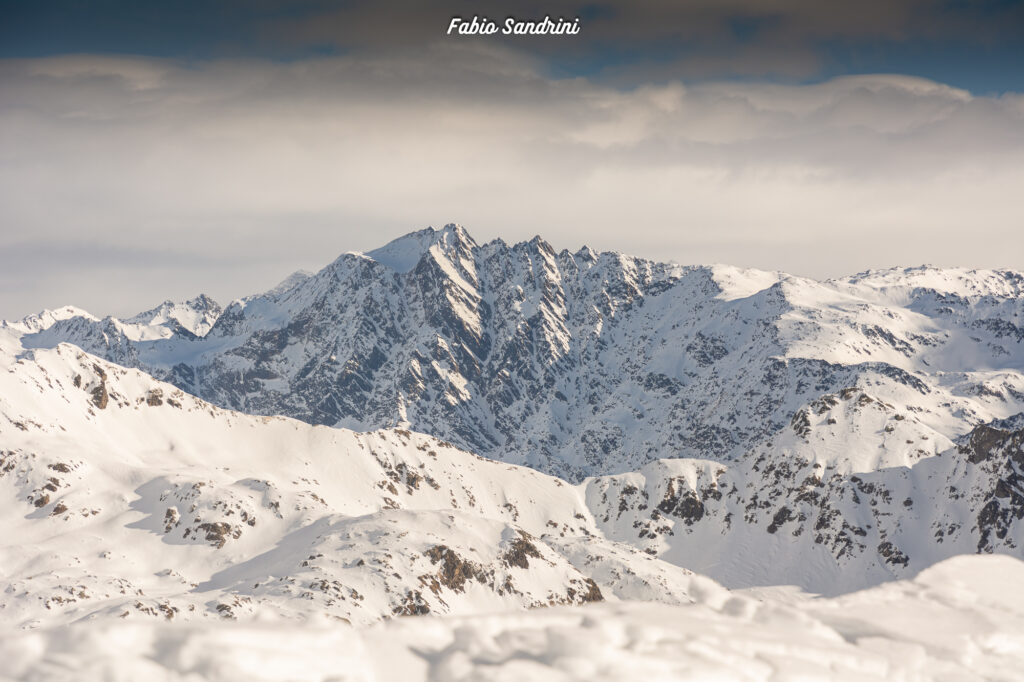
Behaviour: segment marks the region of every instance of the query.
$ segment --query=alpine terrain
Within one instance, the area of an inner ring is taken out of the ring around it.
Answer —
[[[1024,661],[1024,602],[1014,597],[1024,566],[1024,274],[926,267],[873,271],[827,282],[726,266],[682,266],[587,249],[556,252],[546,241],[478,243],[458,224],[415,232],[368,253],[345,253],[316,274],[296,273],[274,288],[223,306],[204,295],[118,320],[67,307],[0,324],[0,571],[0,650],[14,679],[61,679],[63,655],[72,651],[85,679],[156,673],[175,679],[301,679],[522,679],[543,675],[558,679],[735,675],[902,679],[1012,676]],[[133,641],[117,672],[106,663],[104,646]],[[279,624],[317,656],[298,664]],[[897,617],[881,623],[877,612],[891,602]]]

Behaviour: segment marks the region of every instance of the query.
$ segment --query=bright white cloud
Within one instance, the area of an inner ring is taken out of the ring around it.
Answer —
[[[43,306],[75,303],[99,313],[128,313],[168,296],[188,296],[203,290],[221,299],[266,288],[293,269],[318,267],[343,250],[373,248],[393,236],[429,224],[462,221],[478,239],[520,240],[540,233],[558,248],[593,246],[683,262],[730,262],[820,277],[897,264],[935,263],[1024,269],[1024,201],[1024,96],[980,97],[930,81],[900,76],[860,76],[803,86],[728,83],[651,85],[624,91],[583,79],[551,80],[531,58],[509,51],[447,44],[422,54],[340,58],[294,62],[226,61],[195,64],[86,56],[0,62],[0,317],[16,317]]]

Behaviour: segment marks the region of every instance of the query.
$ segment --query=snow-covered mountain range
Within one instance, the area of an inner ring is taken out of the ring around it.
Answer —
[[[139,372],[113,365],[66,344],[9,361],[0,382],[0,512],[8,539],[0,553],[7,585],[1,609],[7,622],[25,626],[136,614],[185,619],[276,613],[292,617],[316,612],[362,624],[398,614],[469,612],[625,598],[685,603],[693,580],[714,590],[714,582],[647,555],[632,545],[607,540],[597,529],[580,489],[545,474],[480,458],[431,437],[398,429],[366,433],[312,426],[283,417],[258,417],[225,411]]]
[[[480,246],[458,225],[412,233],[366,254],[346,253],[315,275],[296,274],[271,291],[232,302],[223,311],[205,296],[177,306],[169,303],[128,320],[99,319],[70,307],[8,325],[30,349],[68,342],[123,366],[138,368],[223,408],[363,430],[398,427],[431,434],[489,458],[526,465],[576,482],[589,475],[629,472],[657,459],[688,457],[729,463],[760,447],[785,448],[805,458],[852,472],[910,465],[947,447],[978,424],[1024,411],[1024,274],[923,268],[874,272],[827,282],[723,266],[683,267],[612,253],[555,251],[540,238],[510,246],[499,240]],[[819,403],[853,389],[874,401]]]
[[[540,606],[641,599],[678,605],[726,602],[732,590],[785,584],[832,596],[915,575],[957,554],[998,553],[1024,559],[1024,276],[1013,272],[921,268],[875,272],[824,282],[723,266],[685,267],[589,250],[556,253],[544,242],[476,244],[461,226],[416,232],[366,254],[347,253],[316,274],[296,274],[273,290],[221,306],[204,296],[121,320],[66,307],[0,326],[0,511],[9,540],[0,547],[3,621],[26,628],[103,618],[208,620],[325,615],[361,625],[404,614],[472,614]]]

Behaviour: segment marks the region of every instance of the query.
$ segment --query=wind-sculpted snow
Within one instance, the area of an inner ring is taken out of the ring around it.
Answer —
[[[879,466],[907,466],[944,448],[978,424],[1024,411],[1024,276],[1014,272],[919,268],[873,272],[827,282],[727,267],[683,267],[587,249],[556,252],[540,238],[510,246],[499,240],[479,246],[459,225],[416,232],[368,254],[344,254],[317,274],[294,276],[270,292],[230,303],[219,315],[207,298],[176,306],[175,320],[206,320],[186,330],[158,310],[147,316],[156,327],[63,310],[8,325],[26,347],[51,347],[65,340],[114,362],[144,370],[216,405],[258,415],[285,415],[311,423],[365,429],[400,427],[431,434],[486,457],[526,465],[576,482],[589,475],[627,472],[661,458],[699,458],[728,463],[777,441],[823,401],[850,389],[863,391],[907,420],[888,432],[872,410],[834,416],[838,423],[810,421],[802,458],[832,461],[837,468],[867,471]]]
[[[462,680],[835,680],[839,681],[1016,680],[1024,663],[1024,603],[1019,586],[1024,579],[1024,563],[1005,557],[961,557],[944,563],[915,578],[832,599],[811,599],[799,594],[731,594],[721,589],[702,591],[690,605],[618,603],[544,609],[527,612],[399,619],[362,629],[320,620],[298,626],[269,618],[254,623],[166,623],[157,619],[81,624],[26,633],[4,632],[0,638],[1,679],[105,681],[131,679],[234,681],[290,680],[316,682],[395,680],[444,682]]]

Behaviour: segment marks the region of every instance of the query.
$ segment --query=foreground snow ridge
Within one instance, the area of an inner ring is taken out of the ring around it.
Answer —
[[[951,558],[913,579],[831,599],[816,599],[788,592],[779,597],[712,591],[686,606],[631,602],[468,616],[402,618],[364,629],[324,621],[299,624],[268,619],[248,624],[169,624],[160,622],[84,624],[0,636],[1,679],[102,681],[136,679],[212,682],[282,680],[329,682],[508,680],[814,680],[884,681],[1017,679],[1024,664],[1024,563],[1008,557],[981,556]]]

